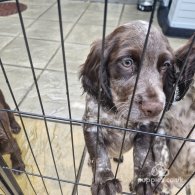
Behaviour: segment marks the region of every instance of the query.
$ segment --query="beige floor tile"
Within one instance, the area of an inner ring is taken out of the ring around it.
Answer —
[[[48,126],[50,138],[54,154],[54,156],[59,174],[59,178],[65,180],[72,181],[74,182],[75,178],[73,166],[73,162],[71,142],[70,127],[69,125],[53,123],[54,122],[47,122]],[[32,149],[35,156],[41,172],[41,174],[45,176],[57,178],[51,153],[44,123],[44,121],[39,120],[27,119],[23,119],[26,131],[29,138]],[[17,141],[18,142],[22,152],[22,157],[26,166],[26,171],[30,173],[39,174],[27,141],[24,132],[22,128],[21,133],[15,136]],[[73,128],[74,144],[75,158],[77,170],[78,170],[79,165],[84,147],[84,140],[82,130],[80,126],[74,126]],[[15,176],[22,189],[25,195],[27,194],[31,195],[32,191],[29,183],[24,173],[23,175]],[[38,194],[45,194],[43,185],[40,177],[30,176],[31,181]],[[45,179],[46,185],[50,194],[60,194],[58,182],[47,179]],[[72,189],[73,185],[61,182],[64,194],[71,194]],[[10,165],[9,155],[4,155],[6,162]]]
[[[13,37],[5,36],[0,36],[0,50],[7,45],[10,41],[14,39]]]
[[[131,5],[125,5],[124,12],[123,10],[122,16],[125,17],[129,17],[133,19],[138,19],[143,17],[143,18],[147,16],[149,17],[151,13],[152,12],[145,12],[137,10],[137,5],[133,5],[133,4]]]
[[[88,4],[89,3],[77,3],[73,2],[75,3],[68,3],[61,6],[61,9],[63,22],[75,22],[80,16],[85,9]],[[57,5],[55,5],[44,14],[40,18],[40,20],[49,20],[58,21],[59,19],[58,13],[58,9]]]
[[[38,40],[32,39],[28,39],[31,54],[34,67],[39,68],[43,68],[48,63],[50,59],[54,54],[60,43],[47,41]],[[20,38],[16,38],[15,40],[5,47],[3,51],[1,51],[1,57],[4,64],[9,64],[29,67],[30,65],[29,60],[27,55],[27,51],[25,45],[24,40],[21,36]]]
[[[151,12],[144,12],[137,10],[136,5],[125,5],[124,12],[122,14],[120,24],[128,23],[128,22],[136,20],[142,20],[149,21],[150,16]]]
[[[27,29],[27,34],[29,38],[36,38],[46,40],[60,41],[60,31],[59,22],[53,21],[43,21],[37,20],[32,26]],[[63,31],[64,37],[68,34],[73,25],[73,23],[63,23]]]
[[[83,9],[82,10],[88,7],[89,3],[90,2],[84,1],[84,2],[77,0],[79,1],[63,1],[61,0],[61,7],[63,11],[66,10],[79,10]]]
[[[47,115],[58,116],[62,117],[69,118],[68,112],[68,108],[66,92],[65,85],[64,77],[64,73],[60,72],[44,71],[38,83],[39,85],[40,93],[41,95],[44,108]],[[78,74],[70,73],[68,73],[69,85],[69,90],[71,105],[72,118],[75,119],[81,119],[84,112],[84,94],[82,97],[82,92],[81,85],[78,79]],[[41,113],[41,110],[37,95],[35,88],[33,88],[25,99],[21,106],[21,110],[36,113]],[[33,105],[32,103],[33,100]]]
[[[83,186],[79,186],[78,189],[78,193],[80,194],[87,195],[91,195],[91,192],[90,187]]]
[[[84,15],[81,18],[78,23],[79,24],[98,25],[103,25],[103,20],[104,14],[101,12],[90,11],[86,11]],[[111,26],[116,27],[118,23],[120,15],[120,12],[108,12],[107,17],[107,26]]]
[[[25,18],[37,18],[47,10],[51,5],[50,4],[46,4],[38,5],[30,4],[26,3],[28,4],[24,4],[27,5],[27,9],[26,10],[22,12],[22,16]]]
[[[27,0],[24,0],[20,1],[20,2],[27,6],[27,9],[22,12],[22,17],[26,19],[35,19],[37,18],[42,14],[50,7],[51,7],[53,3],[52,4],[48,3],[47,5],[47,3],[43,4],[33,4],[33,2],[25,1]],[[9,16],[4,17],[6,18],[8,17],[11,18],[16,18],[18,19],[19,17],[17,13]]]
[[[65,54],[66,58],[67,70],[68,72],[72,72],[78,74],[80,69],[80,65],[84,63],[86,59],[90,49],[91,48],[87,45],[74,44],[66,43],[65,46]],[[62,52],[61,47],[49,64],[47,68],[50,69],[64,71],[64,69],[62,57]]]
[[[92,2],[89,7],[88,10],[89,11],[99,12],[103,13],[104,11],[104,3],[96,2]],[[110,12],[117,13],[121,13],[123,5],[122,4],[108,3],[108,13]]]
[[[20,0],[21,3],[24,3],[28,5],[30,4],[34,4],[37,5],[35,4],[42,5],[50,5],[56,2],[56,0],[41,0],[43,1],[35,0]]]
[[[30,69],[27,69],[9,66],[5,66],[5,70],[9,81],[16,99],[17,103],[19,103],[22,99],[28,90],[29,88],[33,83],[33,79],[32,74]],[[15,105],[13,101],[8,88],[1,68],[0,69],[0,88],[3,92],[7,102],[8,102],[11,108],[14,109],[15,107]],[[40,71],[39,70],[35,70],[36,74],[39,75]]]
[[[15,36],[16,36],[20,33],[22,32],[21,27],[21,25],[18,17],[14,17],[8,16],[10,17],[0,17],[1,28],[0,29],[0,35]],[[24,19],[24,23],[26,28],[35,20],[32,19]]]
[[[85,25],[77,24],[74,28],[70,35],[68,37],[66,41],[68,43],[73,43],[86,44],[90,44],[96,40],[102,38],[102,30],[103,30],[102,26],[89,25]],[[114,27],[107,27],[106,30],[107,34],[111,33],[114,29]]]
[[[128,23],[128,22],[136,20],[143,20],[149,22],[151,14],[151,12],[145,12],[138,10],[137,11],[137,6],[135,5],[125,5],[124,12],[122,14],[120,24]],[[162,29],[159,26],[157,19],[157,11],[156,9],[153,20],[153,25],[154,25],[160,30]]]

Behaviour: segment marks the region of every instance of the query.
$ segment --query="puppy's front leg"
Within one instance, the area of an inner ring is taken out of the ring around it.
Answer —
[[[102,131],[100,127],[99,129],[99,133],[96,126],[88,125],[84,125],[84,134],[85,140],[88,150],[92,164],[92,169],[95,176],[95,178],[93,182],[91,187],[92,195],[114,195],[118,192],[119,194],[122,190],[122,188],[120,183],[119,180],[114,178],[114,175],[111,170],[111,166],[110,162],[102,134]],[[98,140],[97,138],[98,135]]]
[[[11,158],[13,170],[14,169],[21,171],[25,171],[25,165],[23,161],[21,156],[21,152],[19,147],[15,139],[13,137],[12,140],[12,147],[10,151],[11,153],[10,159]],[[18,175],[22,173],[15,171],[13,172]]]
[[[14,114],[11,112],[7,112],[9,119],[11,129],[13,133],[19,133],[21,129],[20,125],[19,125],[15,119]],[[10,108],[8,104],[6,102],[2,91],[0,89],[0,102],[3,106],[4,108],[10,110]]]

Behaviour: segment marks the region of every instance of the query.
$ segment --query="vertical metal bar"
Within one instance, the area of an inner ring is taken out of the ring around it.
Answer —
[[[60,34],[61,42],[62,54],[64,70],[64,74],[66,89],[67,100],[68,106],[68,110],[70,122],[70,126],[71,140],[72,153],[73,161],[74,173],[75,177],[75,181],[76,183],[77,176],[76,165],[75,154],[74,145],[73,128],[71,120],[72,119],[71,108],[70,100],[69,89],[68,79],[67,70],[65,54],[65,50],[63,34],[64,34],[63,31],[62,17],[61,8],[61,1],[59,0],[57,0],[58,6],[58,14],[59,18]],[[78,195],[78,191],[76,187],[76,189]]]
[[[101,107],[100,104],[101,98],[101,94],[102,86],[101,88],[102,79],[102,75],[104,60],[105,41],[106,31],[107,12],[107,10],[108,0],[105,0],[104,3],[104,10],[103,23],[102,40],[101,57],[101,61],[99,71],[99,75],[98,92],[98,108],[97,119],[97,123],[99,124],[101,123],[100,118]],[[97,133],[96,146],[95,159],[96,159],[98,147],[99,139],[99,128],[102,128],[98,126],[97,129]],[[96,161],[95,160],[94,170],[93,181],[95,182],[96,165]]]
[[[157,0],[154,0],[153,6],[150,18],[148,29],[146,36],[145,43],[144,41],[144,46],[142,52],[140,63],[140,64],[137,75],[135,84],[131,100],[129,107],[128,115],[127,116],[127,120],[125,126],[126,129],[128,126],[128,124],[130,117],[132,107],[135,95],[138,82],[141,70],[143,63],[143,59],[144,61],[145,53],[147,48],[148,38],[149,40],[149,35],[150,31],[154,16]],[[124,135],[122,141],[119,157],[119,159],[121,158],[122,154],[123,147],[126,134],[126,130],[124,133]],[[115,174],[115,179],[117,176],[119,167],[120,163],[121,162],[118,162]]]
[[[82,169],[83,169],[85,159],[87,150],[86,146],[85,146],[83,151],[80,163],[78,170],[76,181],[73,188],[72,195],[74,195],[78,192],[77,187],[78,189],[78,184],[82,173]]]
[[[19,113],[20,111],[14,95],[9,81],[6,73],[2,63],[1,58],[0,59],[0,64],[5,80],[7,84],[13,100],[15,106],[19,116],[22,126],[23,130],[24,130],[25,136],[27,140],[29,147],[35,163],[39,173],[41,176],[42,182],[46,191],[47,194],[49,194],[46,186],[41,173],[39,166],[37,162],[33,151],[32,148],[27,132],[25,127],[23,119],[20,113]]]
[[[7,166],[4,160],[0,154],[0,179],[5,188],[6,189],[4,190],[9,192],[9,194],[14,195],[23,195],[23,193],[21,189],[13,176],[10,170],[6,170],[1,167],[5,167]]]
[[[28,56],[31,68],[34,81],[38,97],[42,113],[42,115],[46,116],[45,115],[45,113],[41,97],[39,89],[37,79],[36,81],[36,76],[33,64],[30,50],[27,38],[24,24],[21,12],[20,11],[19,0],[16,0],[17,9],[19,14],[20,21],[23,34],[25,43]],[[54,166],[58,180],[59,185],[61,194],[63,195],[62,187],[59,178],[59,174],[58,172],[56,163],[53,150],[49,133],[49,131],[46,119],[44,117],[44,121],[47,135],[50,149],[54,165]]]
[[[1,177],[0,175],[0,191],[4,192],[3,193],[3,194],[0,194],[2,195],[4,194],[5,195],[11,195],[10,192],[9,192],[6,184]]]

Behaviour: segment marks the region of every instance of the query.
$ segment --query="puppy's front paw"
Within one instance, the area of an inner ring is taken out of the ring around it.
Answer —
[[[107,171],[103,171],[96,173],[96,179],[94,183],[93,183],[91,188],[92,192],[92,195],[116,195],[116,193],[121,193],[122,191],[122,187],[120,181],[117,179],[115,179],[113,173],[109,170],[105,170]]]
[[[14,119],[10,124],[12,132],[16,134],[20,132],[21,128],[19,124],[18,124]]]
[[[13,170],[14,174],[18,175],[22,174],[22,173],[24,170],[25,172],[25,166],[22,160],[21,162],[18,161],[13,161],[12,164],[12,168],[16,170],[18,170],[18,171],[14,171]],[[20,171],[21,171],[22,171],[21,173]]]
[[[140,183],[135,186],[134,184],[130,183],[129,188],[130,186],[130,192],[135,193],[137,194],[135,195],[152,195],[153,193],[152,187],[151,187],[150,183]]]

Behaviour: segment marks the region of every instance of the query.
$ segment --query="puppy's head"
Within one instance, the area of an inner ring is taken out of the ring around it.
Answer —
[[[143,49],[148,26],[148,22],[137,21],[120,26],[105,38],[104,53],[104,57],[101,61],[101,54],[102,44],[101,40],[94,42],[86,61],[82,66],[80,74],[81,80],[83,85],[84,91],[98,99],[98,85],[100,80],[99,75],[100,67],[102,67],[101,92],[101,105],[110,109],[113,108],[116,110],[119,117],[127,118],[130,103],[132,96],[137,74],[141,64],[141,56]],[[171,91],[175,80],[174,75],[174,70],[175,56],[165,36],[160,31],[153,27],[150,32],[146,51],[142,65],[140,75],[132,108],[130,118],[133,121],[157,121],[163,109]]]
[[[184,72],[181,77],[178,84],[178,89],[177,93],[176,100],[177,101],[181,100],[185,95],[189,88],[193,80],[193,79],[195,72],[195,44],[193,38],[194,40],[195,32],[194,34],[185,45],[184,45],[175,52],[176,62],[176,64],[180,71],[185,64],[186,62],[186,65],[184,69]],[[190,48],[191,46],[191,50]]]

